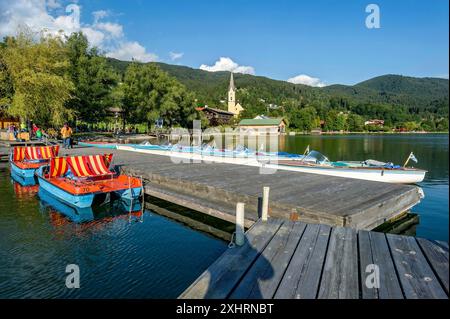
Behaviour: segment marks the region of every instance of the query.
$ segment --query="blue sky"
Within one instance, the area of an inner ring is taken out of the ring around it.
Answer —
[[[304,74],[312,85],[341,83],[354,84],[372,77],[389,73],[422,77],[427,76],[448,78],[449,40],[448,0],[349,1],[327,0],[312,1],[286,0],[271,1],[231,0],[226,1],[184,0],[149,1],[139,0],[121,1],[117,0],[80,0],[75,2],[80,11],[80,28],[91,34],[92,39],[99,39],[99,46],[111,56],[127,59],[133,54],[143,60],[155,60],[198,68],[202,65],[205,70],[228,69],[285,80]],[[64,9],[71,1],[50,0],[46,8],[48,15],[54,18],[59,26],[67,26],[67,30],[76,30],[77,26],[68,25],[60,16],[69,15]],[[369,29],[364,25],[367,14],[364,9],[372,2],[379,5],[381,28]],[[8,30],[0,21],[0,35]],[[0,0],[2,6],[8,6],[6,0]],[[221,57],[226,58],[211,68]],[[97,19],[94,18],[93,12],[97,12]],[[12,12],[22,12],[16,8]]]

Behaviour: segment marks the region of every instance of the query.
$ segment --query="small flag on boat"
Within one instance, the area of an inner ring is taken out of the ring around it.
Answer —
[[[410,159],[416,163],[418,163],[418,161],[414,154],[411,152],[410,157]]]

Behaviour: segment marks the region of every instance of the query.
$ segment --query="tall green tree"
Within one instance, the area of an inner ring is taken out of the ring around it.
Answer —
[[[347,122],[347,129],[352,132],[356,132],[363,131],[364,129],[364,120],[361,116],[357,114],[352,113],[348,115]]]
[[[77,118],[89,123],[93,123],[104,119],[107,114],[109,107],[115,106],[113,98],[111,95],[112,90],[117,84],[119,77],[106,62],[104,58],[100,56],[96,48],[89,48],[89,44],[85,35],[80,32],[77,33],[73,33],[68,37],[66,41],[69,63],[69,73],[72,81],[75,87],[72,97],[66,104],[68,108],[72,110]]]
[[[294,127],[303,131],[309,132],[310,131],[317,126],[317,113],[314,107],[306,107],[299,109],[293,110],[289,119],[290,125]]]
[[[127,121],[145,121],[150,125],[157,119],[162,118],[167,126],[180,125],[184,127],[188,126],[197,116],[195,112],[195,103],[193,95],[187,91],[185,87],[154,64],[143,64],[135,62],[127,67],[121,88],[123,96],[123,103],[124,116]]]
[[[5,60],[4,59],[7,37],[4,42],[0,42],[0,114],[2,115],[6,113],[11,104],[13,95],[14,93],[12,80]]]
[[[66,48],[61,36],[51,36],[41,35],[37,41],[35,35],[24,31],[14,38],[7,38],[2,51],[2,82],[6,73],[11,82],[13,91],[7,111],[10,115],[32,120],[43,125],[59,125],[72,116],[72,112],[65,107],[65,102],[70,99],[74,87],[70,78],[67,73],[69,65]]]

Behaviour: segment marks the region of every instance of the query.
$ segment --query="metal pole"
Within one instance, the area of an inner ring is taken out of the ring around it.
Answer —
[[[412,152],[411,152],[408,157],[403,166],[403,167],[407,167],[406,166],[408,163],[410,159],[412,154],[414,153]]]
[[[270,187],[263,187],[263,196],[262,211],[262,215],[261,217],[263,222],[267,221],[268,217],[269,199],[269,195]]]
[[[237,203],[236,208],[236,230],[235,234],[236,234],[235,238],[235,242],[237,246],[241,246],[244,244],[245,240],[244,220],[245,208],[245,204],[243,203]]]

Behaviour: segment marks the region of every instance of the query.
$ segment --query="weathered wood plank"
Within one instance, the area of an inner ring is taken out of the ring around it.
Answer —
[[[223,299],[227,297],[231,292],[251,265],[270,241],[282,224],[283,220],[271,219],[265,223],[260,222],[255,224],[246,234],[246,243],[242,246],[229,249],[220,257],[204,272],[200,276],[188,289],[179,296],[179,298],[190,298],[195,299],[204,298]]]
[[[308,224],[298,245],[287,269],[274,297],[274,298],[291,299],[315,299],[318,291],[320,279],[327,249],[328,241],[331,227],[324,225],[316,225]]]
[[[365,231],[359,231],[358,236],[360,268],[360,278],[362,294],[362,298],[367,299],[402,299],[403,295],[398,277],[397,277],[394,264],[391,257],[389,248],[384,233],[371,232]],[[379,288],[370,288],[372,285],[366,285],[366,281],[369,275],[373,274],[374,270],[366,269],[369,264],[377,265],[379,272]]]
[[[273,298],[276,290],[296,248],[306,226],[306,224],[298,222],[285,222],[272,239],[244,277],[229,298],[248,299],[268,299]]]
[[[378,299],[378,288],[373,288],[368,287],[365,283],[366,279],[366,270],[368,265],[374,264],[369,234],[369,232],[365,231],[358,231],[358,242],[359,264],[359,272],[360,276],[362,299]]]
[[[336,227],[332,229],[320,286],[318,298],[323,299],[354,299],[359,298],[359,284],[358,267],[357,244],[357,234],[355,230],[351,228]]]
[[[416,299],[417,298],[423,299],[442,298],[447,298],[446,294],[432,270],[416,241],[414,237],[401,236],[397,235],[387,234],[387,238],[404,294],[406,298]]]
[[[449,261],[449,252],[441,247],[435,243],[429,240],[421,238],[417,238],[417,241],[422,249],[432,268],[439,279],[445,290],[448,295],[449,291],[449,267],[448,269]]]

